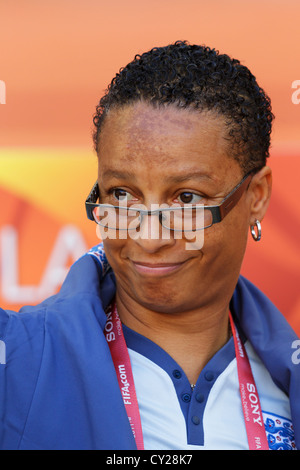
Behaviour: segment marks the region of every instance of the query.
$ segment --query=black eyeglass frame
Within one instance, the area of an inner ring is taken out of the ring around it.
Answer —
[[[254,169],[247,173],[243,178],[221,202],[219,205],[205,206],[207,205],[197,206],[190,206],[189,209],[199,209],[203,210],[205,209],[210,211],[212,215],[212,221],[210,225],[194,230],[196,231],[211,227],[213,224],[220,223],[231,210],[236,206],[244,192],[249,187],[250,181],[255,173],[262,168],[257,169]],[[96,181],[85,202],[86,211],[88,219],[97,223],[93,215],[93,210],[98,207],[120,209],[120,206],[116,206],[108,204],[97,204],[96,202],[99,198],[100,193],[98,183]],[[183,207],[176,207],[174,208],[162,208],[151,211],[149,211],[142,209],[134,208],[141,216],[140,224],[141,224],[143,216],[155,215],[159,215],[159,219],[162,226],[162,213],[165,211],[179,210],[186,209]],[[175,229],[167,228],[172,231],[178,231]],[[124,230],[123,228],[118,230]]]

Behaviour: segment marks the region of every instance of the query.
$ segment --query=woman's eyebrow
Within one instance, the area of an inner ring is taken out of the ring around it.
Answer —
[[[204,173],[200,171],[190,171],[192,172],[177,174],[179,175],[170,175],[164,178],[166,181],[171,182],[178,183],[193,179],[204,180],[209,180],[213,181],[214,179],[213,177],[206,173]]]
[[[134,172],[126,171],[128,170],[123,171],[112,169],[106,169],[102,174],[103,178],[107,178],[128,179],[136,179],[136,176]]]
[[[214,178],[208,174],[201,171],[190,171],[186,173],[184,173],[165,176],[162,178],[169,183],[178,183],[193,179],[204,180],[209,180],[213,182]],[[108,178],[127,179],[136,180],[136,176],[135,172],[132,172],[127,170],[107,169],[102,173],[103,179]]]

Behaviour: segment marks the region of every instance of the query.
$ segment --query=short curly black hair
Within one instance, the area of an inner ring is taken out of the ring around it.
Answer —
[[[140,55],[136,55],[133,61],[119,71],[111,82],[96,108],[96,112],[93,118],[95,128],[93,136],[94,148],[97,150],[101,127],[108,110],[114,107],[120,107],[141,100],[157,105],[164,105],[173,104],[183,108],[188,107],[200,111],[212,111],[224,117],[228,131],[228,137],[231,147],[230,153],[238,162],[245,173],[255,168],[262,168],[266,163],[266,159],[269,155],[271,129],[274,117],[272,113],[270,99],[258,85],[256,79],[246,66],[242,65],[239,61],[208,47],[204,45],[191,45],[186,41],[178,41],[165,47],[156,47]]]

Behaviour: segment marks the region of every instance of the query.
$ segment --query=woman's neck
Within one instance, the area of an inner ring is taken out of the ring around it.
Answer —
[[[197,380],[200,373],[203,368],[219,349],[228,341],[230,334],[230,329],[228,315],[229,309],[228,305],[223,306],[205,307],[195,309],[181,313],[172,314],[168,313],[159,313],[144,307],[137,303],[125,294],[117,292],[116,300],[119,315],[122,322],[128,327],[151,340],[167,352],[179,365],[184,371],[190,382],[194,384]]]

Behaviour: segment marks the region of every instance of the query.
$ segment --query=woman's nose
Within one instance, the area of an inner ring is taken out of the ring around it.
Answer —
[[[142,248],[150,253],[154,252],[163,247],[163,246],[172,245],[175,243],[174,237],[172,231],[162,226],[160,222],[159,213],[153,213],[155,214],[147,215],[145,214],[142,216],[139,228],[134,234],[130,234],[130,237],[136,241]]]

